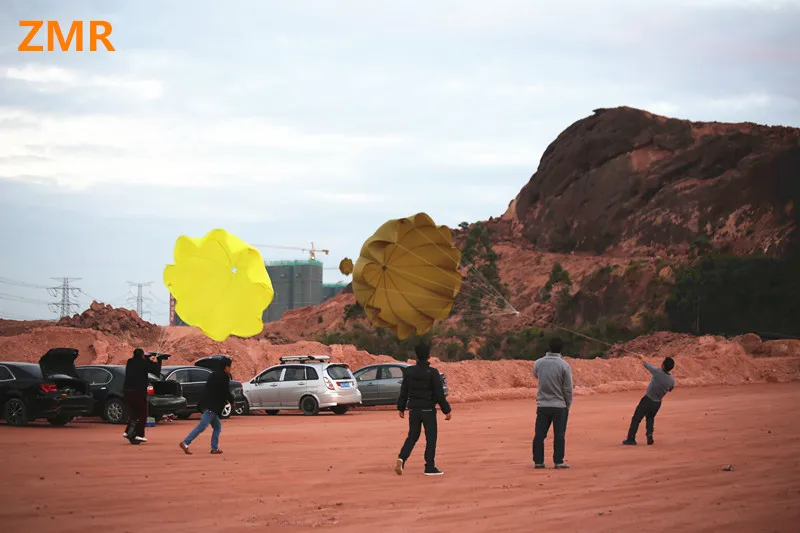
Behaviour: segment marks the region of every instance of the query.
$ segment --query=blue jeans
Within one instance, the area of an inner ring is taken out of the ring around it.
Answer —
[[[218,449],[219,438],[222,428],[221,422],[217,414],[209,410],[203,412],[202,417],[199,423],[189,434],[184,441],[185,446],[189,446],[194,439],[201,433],[206,430],[209,424],[212,426],[211,449],[214,450]]]

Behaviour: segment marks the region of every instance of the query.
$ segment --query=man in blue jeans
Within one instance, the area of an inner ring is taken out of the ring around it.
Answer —
[[[207,429],[208,425],[212,425],[211,454],[219,454],[223,452],[218,448],[219,438],[222,428],[220,417],[225,405],[229,402],[233,405],[234,401],[230,389],[231,358],[226,358],[221,362],[222,368],[215,369],[206,383],[202,399],[198,405],[203,414],[199,423],[179,445],[186,454],[192,454],[188,447],[198,435]]]
[[[544,441],[552,424],[554,433],[554,450],[553,454],[554,468],[559,469],[569,468],[568,464],[564,462],[565,446],[565,436],[569,410],[573,397],[573,384],[571,368],[562,358],[563,342],[558,338],[552,338],[549,344],[549,350],[544,357],[537,360],[534,366],[534,376],[538,379],[537,402],[537,413],[532,450],[536,470],[546,468],[544,461]]]

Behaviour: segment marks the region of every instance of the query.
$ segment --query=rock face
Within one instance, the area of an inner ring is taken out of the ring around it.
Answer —
[[[536,173],[511,203],[500,225],[512,224],[515,233],[537,246],[555,252],[577,251],[634,255],[657,252],[685,253],[692,244],[709,244],[739,253],[761,252],[777,258],[794,252],[799,240],[796,230],[800,206],[800,130],[786,127],[770,127],[748,124],[699,123],[662,117],[638,110],[624,107],[596,110],[594,115],[572,124],[546,149]]]

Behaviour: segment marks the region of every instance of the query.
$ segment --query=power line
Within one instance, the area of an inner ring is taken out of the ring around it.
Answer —
[[[128,282],[128,283],[129,285],[137,287],[137,294],[135,298],[136,311],[140,318],[143,318],[144,310],[144,304],[147,303],[149,304],[152,300],[151,298],[143,296],[143,287],[149,287],[153,282],[140,283]],[[134,299],[132,295],[129,301]]]
[[[59,314],[61,318],[71,316],[76,313],[79,306],[79,304],[72,299],[77,299],[79,294],[82,292],[80,288],[71,286],[69,283],[83,279],[81,278],[71,278],[66,277],[62,278],[51,278],[55,280],[59,280],[63,283],[59,286],[48,288],[48,292],[54,297],[59,298],[59,301],[55,302],[49,304],[52,311]]]
[[[4,300],[36,304],[50,305],[52,303],[47,301],[25,297],[7,293],[0,293],[0,299]]]
[[[22,287],[41,289],[47,289],[50,287],[43,285],[36,284],[10,279],[11,278],[0,277],[0,283],[8,285],[12,285]]]

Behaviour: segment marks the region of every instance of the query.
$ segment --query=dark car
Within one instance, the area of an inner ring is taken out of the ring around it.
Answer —
[[[175,414],[180,418],[184,419],[188,418],[193,414],[199,412],[198,406],[206,383],[213,370],[222,367],[228,356],[222,355],[214,355],[197,360],[194,366],[170,366],[162,367],[161,374],[166,381],[174,381],[180,384],[183,395],[187,402],[187,410]],[[235,401],[235,406],[226,405],[222,413],[222,419],[230,418],[231,414],[242,415],[246,412],[246,403],[241,383],[231,379],[230,388]]]
[[[354,372],[358,387],[362,394],[362,406],[393,405],[397,403],[400,393],[403,377],[403,369],[411,365],[403,363],[386,363],[366,366]],[[445,395],[449,393],[447,381],[445,374],[441,373],[441,379]]]
[[[40,358],[38,364],[6,362],[0,362],[0,405],[2,409],[0,415],[9,425],[23,426],[39,418],[46,418],[51,425],[63,426],[77,416],[86,416],[91,413],[93,402],[88,383],[79,378],[74,363],[78,356],[78,350],[70,348],[57,348],[50,350]]]
[[[125,366],[117,365],[87,365],[77,367],[78,374],[89,383],[94,402],[91,416],[99,416],[109,422],[117,424],[125,423],[127,419],[127,412],[125,408],[123,387],[125,378]],[[166,415],[179,413],[186,410],[186,399],[182,396],[181,387],[177,382],[165,382],[161,376],[149,374],[150,383],[147,390],[148,400],[148,414],[157,420]]]

